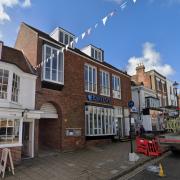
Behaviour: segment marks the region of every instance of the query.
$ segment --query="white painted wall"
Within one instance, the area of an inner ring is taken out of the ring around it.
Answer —
[[[87,46],[81,49],[81,51],[89,56],[91,56],[91,46],[89,46],[91,45]]]
[[[170,80],[167,79],[167,87],[168,101],[168,105],[171,106],[177,106],[177,98],[175,94],[174,93],[173,87],[174,89],[173,84],[174,82]],[[172,90],[172,94],[170,94],[170,87]],[[173,104],[172,102],[173,100]]]
[[[15,65],[3,62],[0,62],[0,68],[5,69],[9,71],[9,75],[8,90],[8,95],[7,99],[0,99],[0,107],[19,108],[25,109],[25,108],[33,110],[35,107],[35,93],[36,77],[35,75],[29,74],[24,72],[16,66]],[[13,73],[17,74],[20,78],[20,88],[19,97],[19,101],[18,103],[14,102],[11,101],[12,87],[12,83]]]
[[[139,112],[139,97],[140,95],[140,104],[141,108],[140,106],[141,112],[145,107],[145,98],[150,96],[152,97],[156,97],[156,95],[155,91],[150,89],[143,86],[133,86],[131,87],[132,97],[133,102],[134,100],[135,106]],[[138,95],[138,89],[140,90],[140,94]]]

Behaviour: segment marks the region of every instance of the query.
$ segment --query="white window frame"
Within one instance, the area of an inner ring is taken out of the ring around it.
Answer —
[[[85,92],[88,92],[97,94],[97,69],[96,67],[86,63],[84,65],[84,86]],[[91,76],[92,79],[92,91],[90,91],[90,87],[89,76],[89,69],[92,68],[92,78]],[[88,82],[85,81],[85,66],[88,67]],[[96,75],[95,79],[96,81],[96,83],[93,82],[94,81],[93,74],[93,70],[95,70]],[[86,82],[88,85],[88,89],[86,89]],[[94,88],[93,89],[94,83],[95,85],[95,91],[93,90]]]
[[[4,71],[9,71],[8,72],[8,76],[7,85],[6,97],[7,98],[2,98],[0,97],[1,100],[7,100],[8,98],[8,91],[9,83],[10,75],[10,71],[4,68],[0,68],[0,70],[2,70],[3,71],[2,82],[2,87],[0,87],[0,92],[3,93],[2,89],[3,85],[5,85],[7,84],[3,84],[4,75]]]
[[[43,47],[43,63],[44,61],[43,66],[43,78],[41,78],[45,81],[54,83],[64,85],[64,52],[63,54],[62,49],[55,48],[49,45],[45,44]],[[49,60],[50,62],[50,79],[46,79],[45,75],[46,73],[46,58],[45,60],[46,56],[46,47],[49,47],[51,50],[51,55],[53,50],[57,50],[57,75],[56,73],[57,78],[56,76],[57,81],[52,80],[52,58],[51,56]],[[59,53],[62,53],[63,63],[62,61],[63,67],[62,74],[63,78],[62,76],[62,82],[59,82],[58,79],[58,74],[59,58]]]
[[[120,99],[121,99],[121,78],[118,76],[113,74],[112,77],[112,86],[113,98]],[[119,90],[117,90],[113,89],[113,85],[115,87],[116,80],[119,80]],[[114,78],[114,82],[113,80]],[[118,94],[119,92],[119,96]]]
[[[92,46],[91,46],[91,57],[99,61],[102,62],[102,51]],[[92,51],[94,51],[93,55],[92,55]],[[97,54],[97,57],[95,56],[95,54]],[[99,53],[100,53],[100,56],[99,56]],[[93,56],[94,55],[94,56]],[[100,59],[99,59],[100,58]]]
[[[99,107],[93,106],[87,105],[89,106],[85,106],[85,130],[86,136],[105,136],[110,135],[108,136],[116,135],[116,127],[115,116],[114,109],[110,108]],[[94,116],[96,112],[96,119],[95,121]],[[90,119],[90,112],[92,116],[92,119]],[[92,121],[92,126],[90,127],[91,122],[89,121]],[[99,116],[100,118],[100,119],[98,118]],[[96,126],[95,124],[96,121]],[[104,129],[104,134],[103,132]],[[96,131],[97,133],[94,132]]]
[[[66,46],[65,41],[65,35],[69,36],[68,37],[68,43],[69,47],[74,48],[74,37],[70,34],[68,32],[64,31],[61,29],[59,32],[59,42],[65,44]],[[63,42],[60,41],[60,32],[62,32],[63,36]],[[71,40],[70,42],[71,37],[73,40],[72,47],[71,44]]]
[[[15,147],[22,146],[22,134],[23,122],[23,118],[21,117],[10,117],[6,116],[8,117],[3,117],[3,119],[13,120],[17,120],[16,119],[20,121],[19,128],[19,139],[18,143],[14,143],[10,144],[9,143],[5,144],[0,144],[0,148],[2,148]],[[1,116],[0,118],[1,120]]]
[[[19,103],[20,87],[21,80],[20,76],[15,73],[13,73],[12,76],[12,84],[11,97],[11,101],[14,103]],[[17,82],[18,84],[18,86],[17,90],[18,88],[17,101],[14,101],[12,97],[14,95],[13,92],[13,87],[14,89],[13,85],[13,81],[14,81],[13,77],[14,75],[20,80]],[[18,83],[18,82],[19,82],[20,83]]]
[[[157,84],[157,90],[161,91],[160,90],[160,85],[159,82],[160,84],[160,79],[158,78],[156,78]]]
[[[101,95],[110,97],[110,87],[111,89],[110,80],[110,73],[106,71],[102,70],[101,69],[99,74],[101,78],[101,76],[102,76],[102,80],[100,77],[100,93]],[[106,88],[103,83],[103,74],[107,74],[108,76],[108,84],[110,86]],[[102,89],[103,88],[105,88],[109,90],[107,92],[109,93],[104,93]],[[102,72],[102,75],[101,74]]]

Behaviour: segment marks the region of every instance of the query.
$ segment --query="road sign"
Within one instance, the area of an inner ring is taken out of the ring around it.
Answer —
[[[134,106],[134,101],[130,100],[128,103],[128,107],[131,108]]]

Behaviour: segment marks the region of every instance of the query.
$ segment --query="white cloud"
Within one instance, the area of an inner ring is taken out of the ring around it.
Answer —
[[[31,1],[29,0],[24,0],[23,2],[18,0],[0,0],[0,23],[4,23],[6,21],[10,21],[11,19],[7,12],[6,11],[7,8],[12,8],[19,5],[20,6],[24,7],[25,8],[31,6]]]
[[[29,0],[24,0],[23,4],[22,2],[22,7],[26,7],[24,8],[29,7],[31,6],[31,1]]]
[[[143,63],[145,65],[146,71],[148,71],[154,69],[163,75],[166,76],[172,75],[174,73],[174,69],[168,64],[163,64],[162,61],[161,54],[155,50],[155,45],[149,42],[147,42],[143,44],[142,56],[140,57],[132,57],[128,60],[127,71],[130,75],[134,75],[136,71],[136,68],[139,63]]]

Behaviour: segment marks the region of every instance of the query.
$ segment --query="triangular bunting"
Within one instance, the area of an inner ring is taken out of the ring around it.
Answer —
[[[105,27],[108,17],[107,16],[102,19],[104,25]]]

